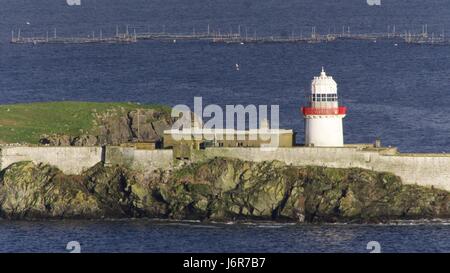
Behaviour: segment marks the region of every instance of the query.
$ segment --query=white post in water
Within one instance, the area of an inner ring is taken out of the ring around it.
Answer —
[[[341,147],[344,145],[343,134],[343,124],[342,120],[346,114],[346,107],[340,107],[338,104],[337,85],[331,76],[327,76],[322,67],[322,71],[319,77],[314,77],[311,86],[311,95],[309,98],[309,106],[301,108],[305,119],[305,146],[326,147]]]

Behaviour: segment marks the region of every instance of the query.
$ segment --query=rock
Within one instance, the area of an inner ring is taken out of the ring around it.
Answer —
[[[36,165],[31,162],[22,162],[13,164],[0,173],[0,215],[5,218],[25,219],[46,218],[93,218],[152,217],[176,219],[214,220],[224,221],[238,219],[251,220],[270,220],[304,222],[376,222],[401,219],[436,218],[450,218],[450,192],[413,185],[403,185],[399,177],[395,175],[354,168],[350,169],[339,169],[320,167],[298,167],[288,166],[276,161],[255,163],[231,159],[218,158],[210,161],[187,165],[173,171],[164,170],[148,173],[134,172],[120,166],[105,167],[100,163],[78,176],[64,174],[56,168],[46,165]]]
[[[44,135],[39,141],[40,145],[59,146],[70,146],[72,141],[72,137],[67,135],[61,135],[56,134],[52,135]]]
[[[133,138],[130,122],[126,114],[119,112],[109,112],[104,115],[99,116],[97,121],[98,125],[97,132],[97,136],[99,140],[99,145],[107,145],[105,144],[114,145],[118,145],[122,143],[130,142]]]
[[[102,210],[103,210],[105,215],[116,217],[120,217],[127,216],[131,217],[138,216],[138,213],[133,206],[135,196],[131,193],[131,184],[135,182],[128,175],[125,169],[116,166],[106,168],[100,163],[84,173],[84,184],[90,194],[91,194],[98,200]]]
[[[163,137],[163,131],[171,128],[173,121],[168,113],[154,109],[140,109],[128,111],[122,108],[113,108],[103,113],[95,113],[93,120],[93,127],[88,134],[74,135],[66,135],[62,134],[49,136],[45,135],[41,137],[39,143],[43,145],[56,146],[88,146],[111,145],[119,145],[122,143],[127,143],[132,141],[149,142],[154,142],[161,141]]]
[[[83,218],[98,217],[99,210],[98,203],[77,181],[76,177],[67,176],[55,168],[47,165],[36,165],[31,162],[21,162],[13,165],[2,172],[1,177],[0,197],[1,213],[2,217],[6,218],[23,219],[46,218],[58,218],[62,217],[73,218]]]
[[[177,211],[178,218],[193,211],[202,217],[221,220],[228,219],[258,219],[318,222],[354,221],[359,222],[376,222],[394,219],[413,219],[421,217],[428,218],[437,217],[448,218],[450,214],[449,192],[412,185],[402,185],[400,178],[388,173],[380,173],[359,169],[338,169],[319,167],[292,167],[276,162],[253,163],[230,159],[217,159],[189,166],[175,172],[169,186],[172,190],[163,195],[164,200],[171,204],[171,209]]]
[[[151,124],[155,136],[153,139],[157,140],[161,140],[161,139],[164,135],[164,130],[171,129],[172,125],[172,123],[170,120],[162,119],[160,120],[152,121]],[[149,139],[151,139],[150,136]]]
[[[90,135],[83,135],[76,137],[71,141],[71,145],[74,146],[96,146],[100,144],[98,138],[98,137]]]
[[[350,190],[346,192],[345,192],[339,202],[339,211],[341,212],[344,217],[352,218],[360,214],[361,214],[361,204],[359,204],[357,199],[355,198],[354,193]]]
[[[155,111],[152,109],[148,109],[142,110],[131,111],[128,115],[130,121],[132,133],[135,138],[139,141],[155,141],[160,140],[160,138],[153,128],[152,123],[155,119],[154,114],[155,116]]]

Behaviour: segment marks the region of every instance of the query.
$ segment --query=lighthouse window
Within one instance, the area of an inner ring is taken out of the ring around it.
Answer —
[[[312,98],[311,98],[313,102],[330,102],[337,101],[337,94],[312,94]]]

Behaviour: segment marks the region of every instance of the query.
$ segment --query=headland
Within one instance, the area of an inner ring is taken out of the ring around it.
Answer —
[[[380,143],[345,145],[341,147],[320,147],[297,145],[266,150],[256,147],[231,147],[201,146],[191,145],[183,157],[173,148],[164,146],[164,131],[169,130],[173,122],[167,107],[121,103],[115,104],[65,102],[0,106],[0,138],[2,142],[0,158],[0,212],[3,217],[23,219],[51,218],[155,217],[162,218],[212,220],[259,219],[317,222],[353,221],[358,222],[374,222],[392,219],[445,218],[450,217],[450,156],[443,154],[402,154],[392,147],[382,147]]]

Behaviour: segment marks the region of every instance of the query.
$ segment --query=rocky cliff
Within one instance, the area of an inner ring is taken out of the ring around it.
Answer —
[[[450,192],[410,185],[403,185],[398,177],[388,173],[380,173],[359,169],[337,169],[318,167],[297,167],[287,166],[277,162],[254,163],[228,159],[216,159],[211,161],[189,165],[172,172],[160,171],[149,173],[136,173],[119,166],[105,167],[99,164],[79,176],[66,175],[54,167],[46,165],[36,165],[30,162],[22,162],[11,165],[0,174],[0,212],[2,217],[16,219],[57,218],[152,217],[178,219],[219,220],[283,220],[301,222],[377,222],[391,219],[450,218]]]
[[[61,134],[45,135],[40,139],[39,143],[52,146],[87,146],[110,145],[116,145],[133,141],[146,142],[156,142],[161,140],[163,136],[163,131],[171,128],[173,121],[168,111],[164,111],[160,109],[137,109],[131,110],[120,107],[113,107],[104,112],[98,113],[93,113],[92,126],[88,133],[76,135]]]

